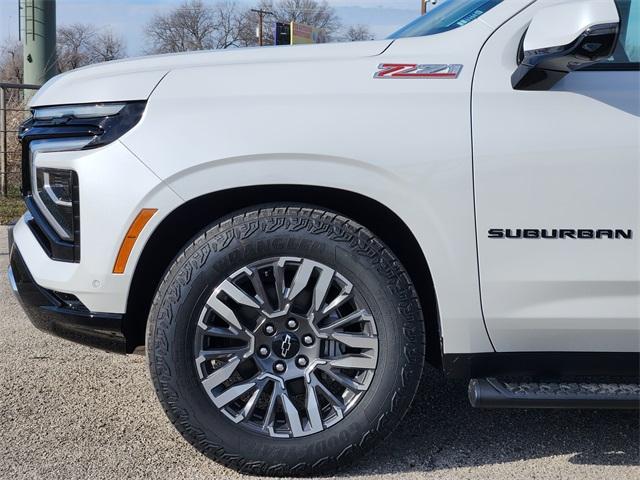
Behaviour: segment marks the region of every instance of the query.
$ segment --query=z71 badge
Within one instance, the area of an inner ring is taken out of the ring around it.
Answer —
[[[461,64],[379,64],[379,71],[375,73],[374,78],[385,79],[389,78],[410,79],[457,79],[463,67]]]

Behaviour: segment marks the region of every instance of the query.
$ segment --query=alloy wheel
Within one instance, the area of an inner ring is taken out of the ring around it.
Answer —
[[[200,381],[213,406],[238,425],[257,433],[278,438],[302,437],[322,431],[342,420],[361,399],[371,384],[378,360],[378,341],[375,321],[364,301],[347,278],[330,267],[308,259],[281,256],[253,263],[237,271],[216,286],[199,315],[194,347],[195,364]]]

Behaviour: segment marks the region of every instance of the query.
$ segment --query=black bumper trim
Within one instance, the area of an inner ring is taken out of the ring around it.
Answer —
[[[68,242],[61,239],[55,231],[49,224],[40,211],[31,195],[24,198],[28,210],[25,220],[33,234],[43,249],[52,260],[73,263],[80,263],[80,258],[79,231],[75,232],[76,238],[76,242]],[[79,218],[74,218],[75,225],[79,225]]]
[[[112,352],[126,354],[126,340],[123,333],[124,315],[81,311],[64,307],[53,293],[36,284],[23,259],[17,247],[13,245],[11,249],[9,276],[14,291],[23,308],[33,325],[41,330],[54,335],[77,343]]]
[[[13,224],[9,224],[8,229],[8,239],[7,237],[8,243],[8,252],[10,253],[12,249],[14,242],[13,230],[15,225],[15,223],[11,223]]]

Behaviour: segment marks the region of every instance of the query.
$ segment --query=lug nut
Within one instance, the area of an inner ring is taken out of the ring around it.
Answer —
[[[274,365],[274,369],[277,373],[281,373],[285,372],[286,368],[286,366],[284,362],[276,362]]]
[[[312,336],[310,335],[305,335],[302,340],[304,345],[309,346],[313,344],[314,342],[314,340]]]
[[[268,347],[264,346],[263,346],[259,348],[259,355],[263,357],[267,357],[268,356],[270,352]]]
[[[308,365],[308,361],[306,357],[302,356],[301,356],[296,359],[296,365],[301,368],[303,368],[307,366]]]
[[[275,328],[273,325],[269,324],[264,327],[264,332],[268,335],[273,335],[275,332]]]
[[[297,328],[298,326],[297,320],[291,319],[287,321],[287,327],[292,330]]]

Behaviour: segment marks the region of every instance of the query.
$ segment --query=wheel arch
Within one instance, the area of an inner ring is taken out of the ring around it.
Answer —
[[[279,202],[309,204],[345,215],[368,228],[389,246],[404,265],[418,291],[424,314],[427,337],[427,361],[437,367],[441,367],[442,353],[439,313],[433,280],[424,252],[410,229],[400,217],[385,205],[371,198],[354,192],[326,187],[291,185],[264,185],[229,189],[203,195],[186,202],[174,210],[158,225],[149,238],[137,262],[129,290],[125,328],[128,353],[144,344],[147,318],[155,292],[166,270],[182,247],[212,222],[243,208]]]

